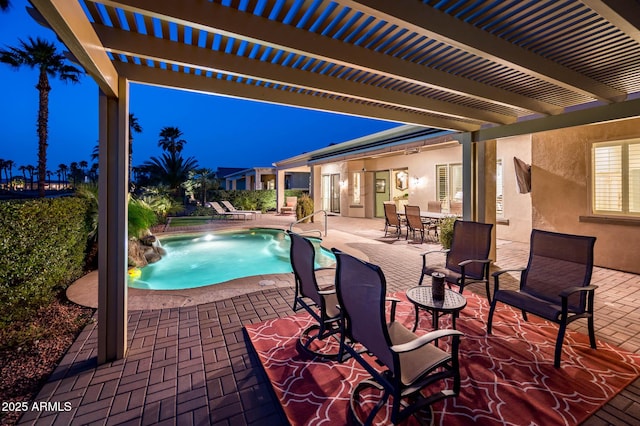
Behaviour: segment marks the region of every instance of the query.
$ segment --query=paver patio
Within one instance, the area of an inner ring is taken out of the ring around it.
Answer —
[[[71,402],[70,411],[29,411],[22,416],[19,424],[73,424],[260,425],[288,424],[279,404],[243,330],[243,324],[292,315],[293,279],[291,275],[291,287],[281,287],[241,294],[222,300],[216,297],[215,286],[211,287],[211,302],[190,306],[129,312],[129,349],[126,359],[96,366],[97,324],[90,324],[79,336],[35,401]],[[382,219],[362,219],[330,217],[326,246],[333,240],[364,253],[371,262],[381,265],[387,278],[389,291],[405,290],[417,284],[420,274],[421,260],[419,253],[435,246],[382,237],[384,225]],[[596,293],[596,337],[613,344],[632,352],[640,352],[640,313],[638,292],[640,276],[596,267],[592,282],[600,286]],[[640,378],[614,398],[587,421],[587,425],[617,425],[640,424]],[[528,245],[498,240],[496,269],[526,265]],[[249,225],[289,227],[292,217],[264,215],[262,219]],[[211,226],[218,228],[236,226],[232,221],[218,221]],[[577,321],[570,328],[585,332],[582,321]],[[317,224],[307,224],[301,228],[317,228]],[[483,288],[471,286],[468,290],[475,291]]]

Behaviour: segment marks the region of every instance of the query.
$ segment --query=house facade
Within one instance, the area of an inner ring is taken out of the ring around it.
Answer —
[[[495,223],[495,239],[500,240],[528,242],[532,228],[558,232],[596,236],[595,257],[596,265],[640,274],[640,138],[640,118],[623,120],[495,139],[473,144],[482,151],[471,168],[476,174],[465,185],[464,166],[464,142],[461,134],[450,132],[426,134],[414,126],[403,126],[274,163],[279,177],[290,167],[299,169],[306,167],[311,173],[310,192],[318,208],[344,216],[369,218],[384,217],[383,202],[395,202],[401,212],[405,204],[418,205],[425,211],[429,201],[439,201],[443,212],[450,212],[452,203],[471,198],[476,206],[476,211],[465,210],[464,219]],[[528,187],[524,188],[517,163],[528,165]],[[620,150],[619,160],[614,154]]]

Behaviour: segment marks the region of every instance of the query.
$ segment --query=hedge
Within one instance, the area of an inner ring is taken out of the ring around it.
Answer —
[[[89,206],[87,200],[79,197],[66,197],[57,199],[13,200],[0,202],[0,326],[12,321],[26,319],[34,309],[51,301],[60,289],[64,289],[72,282],[83,274],[89,229]]]
[[[246,210],[259,210],[264,212],[276,210],[276,190],[215,190],[210,192],[210,197],[209,201],[218,201],[227,200],[231,202],[236,208]],[[307,192],[300,190],[285,190],[285,196],[300,196]]]

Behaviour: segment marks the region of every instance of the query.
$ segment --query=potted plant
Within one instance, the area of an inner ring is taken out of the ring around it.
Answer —
[[[445,249],[450,249],[453,237],[453,232],[454,224],[458,217],[451,215],[453,216],[447,216],[440,221],[439,230],[439,240],[444,250]]]
[[[305,194],[298,198],[296,209],[296,215],[298,221],[314,213],[314,203],[312,198]],[[304,220],[302,223],[313,222],[313,217]]]

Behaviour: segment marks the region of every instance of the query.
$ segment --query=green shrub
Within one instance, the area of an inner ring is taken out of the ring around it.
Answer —
[[[314,212],[314,203],[312,198],[305,194],[297,198],[296,215],[298,221],[310,215]],[[304,220],[304,222],[309,222],[309,221],[313,222],[313,217]]]
[[[0,327],[9,322],[28,318],[32,312],[40,306],[51,301],[58,291],[64,288],[83,274],[83,270],[89,230],[89,203],[86,198],[74,197],[65,197],[56,199],[14,200],[0,202]]]
[[[457,216],[447,216],[440,221],[439,238],[441,244],[444,249],[450,249],[452,241],[453,235],[453,230],[454,224],[457,219]]]
[[[129,201],[128,206],[128,233],[129,237],[134,237],[139,238],[142,234],[142,233],[158,223],[158,217],[152,208],[142,200],[139,200],[132,197]]]

